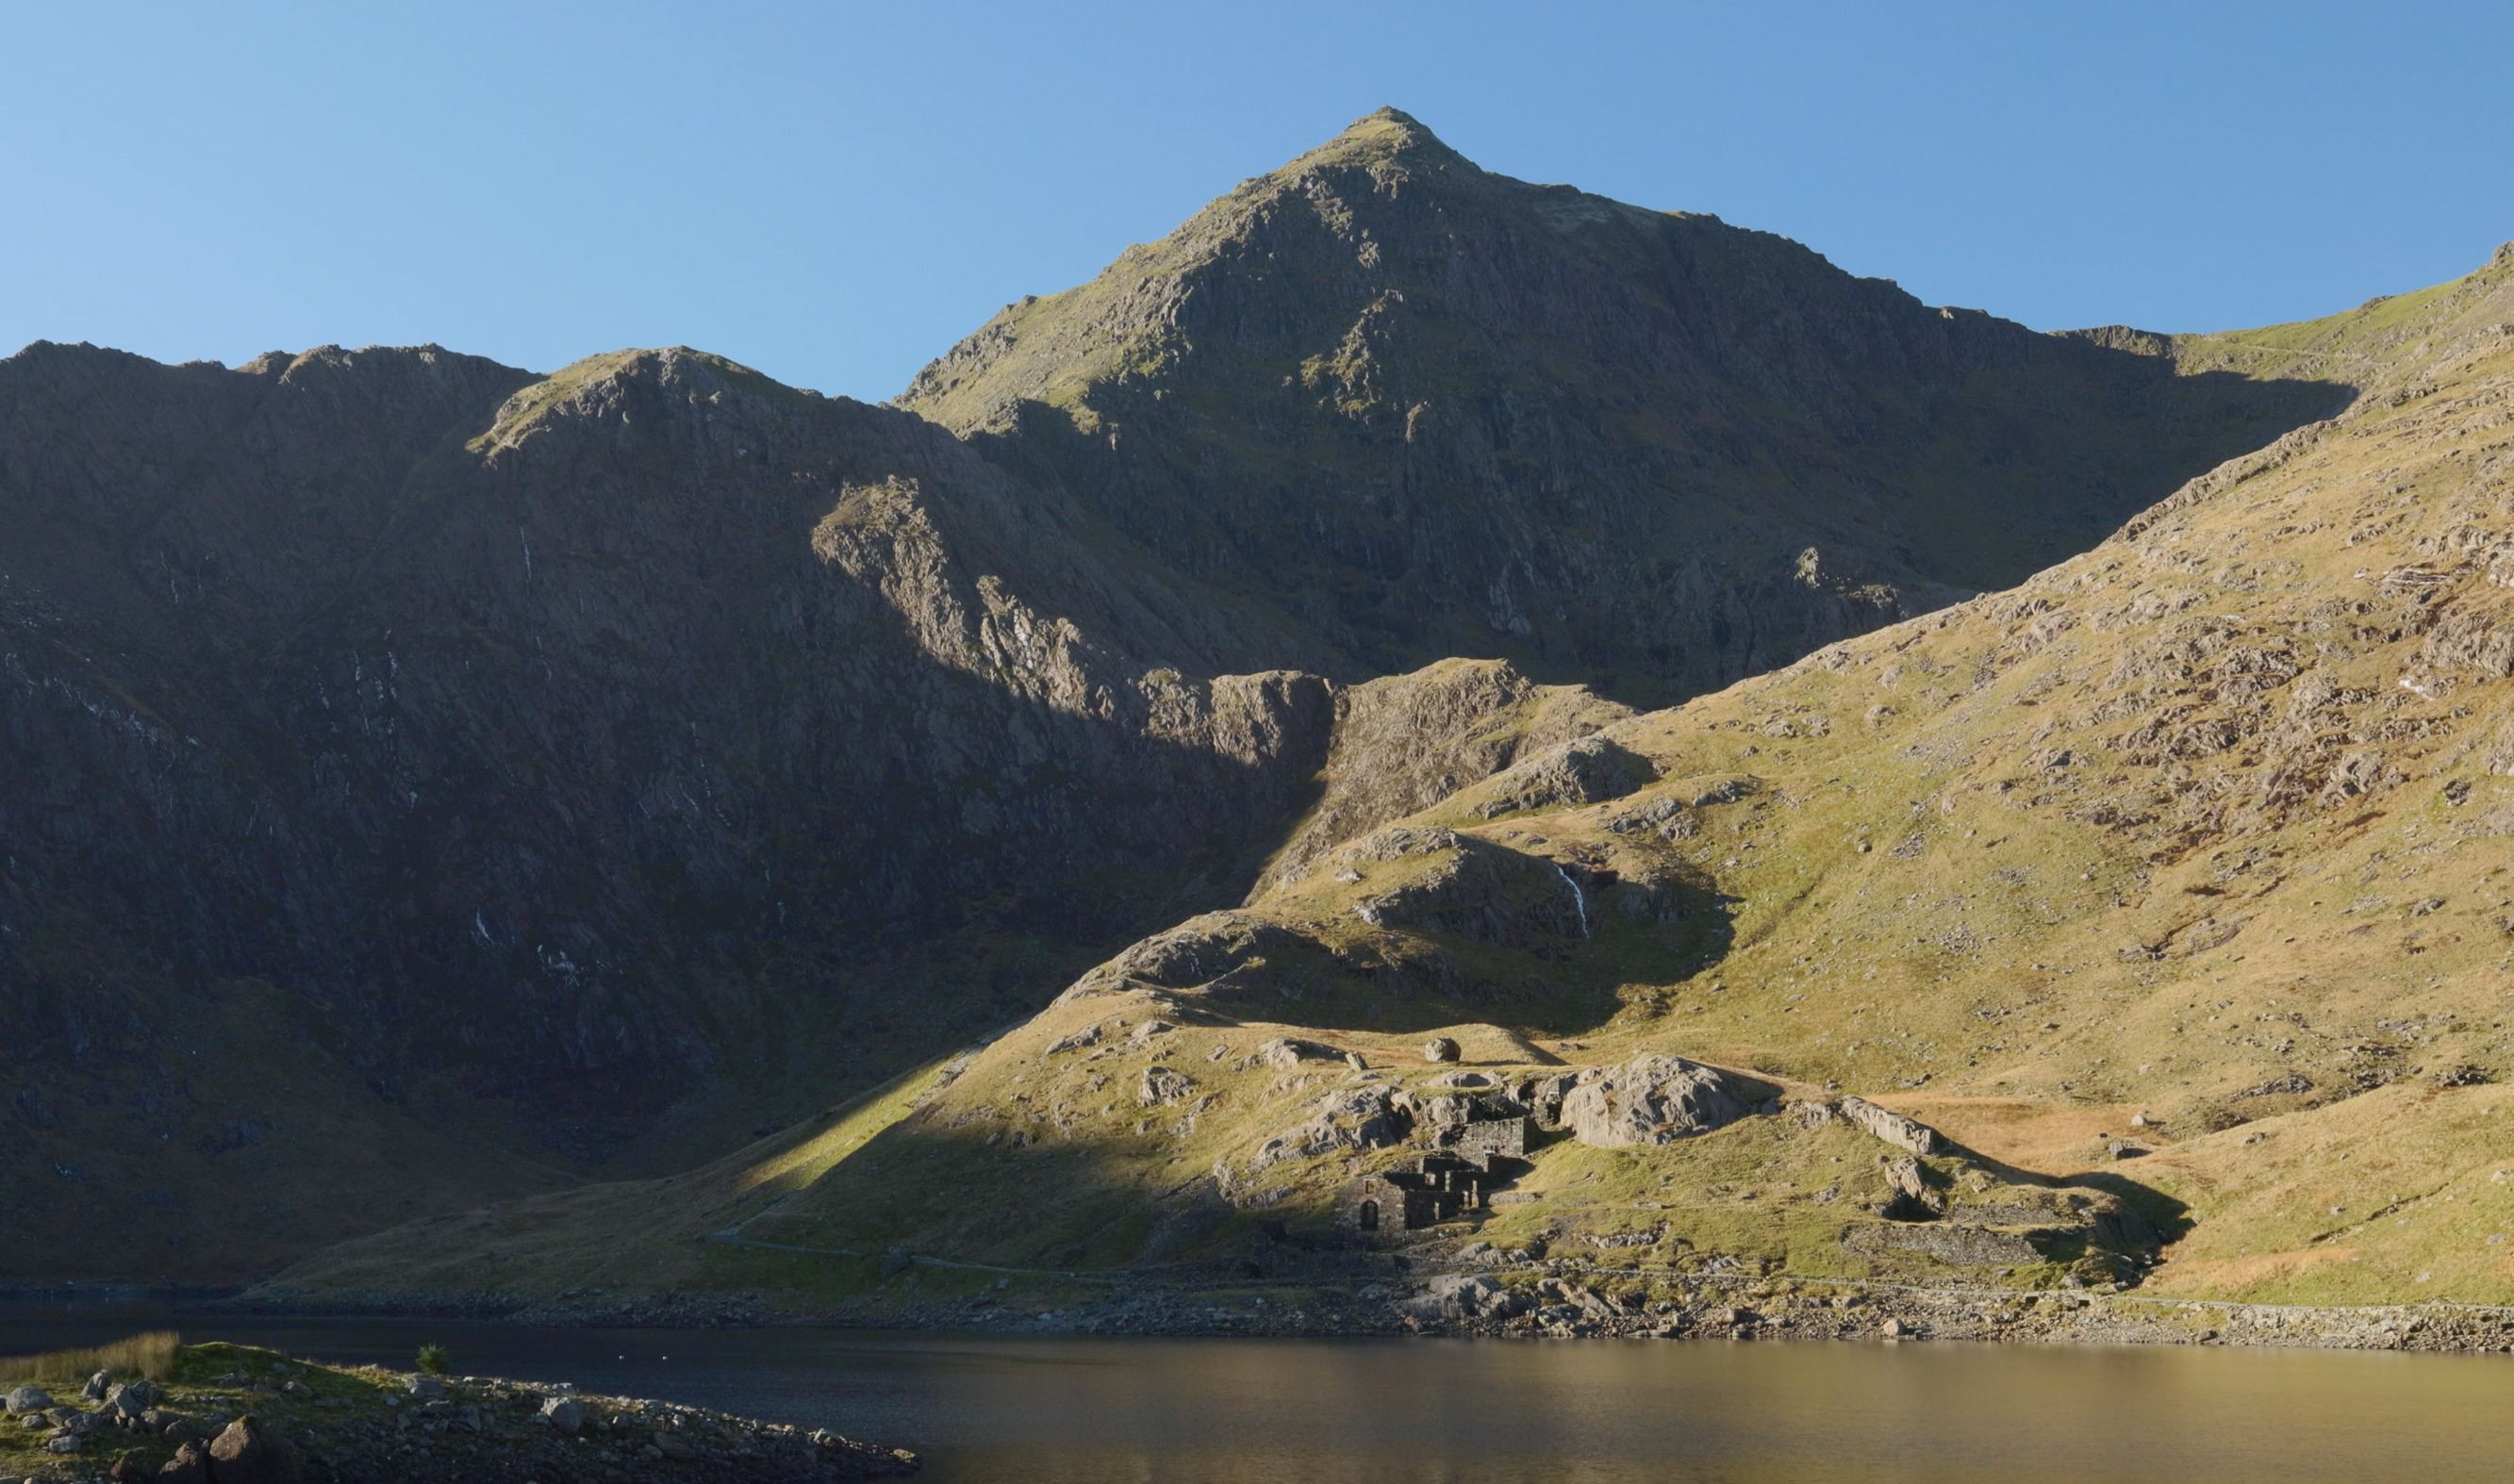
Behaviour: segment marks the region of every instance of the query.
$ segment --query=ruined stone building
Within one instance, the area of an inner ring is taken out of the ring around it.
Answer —
[[[1419,1229],[1486,1206],[1489,1189],[1508,1178],[1496,1164],[1524,1155],[1525,1119],[1480,1120],[1449,1136],[1447,1149],[1416,1156],[1408,1168],[1402,1165],[1354,1183],[1342,1192],[1338,1209],[1338,1224],[1357,1232]]]

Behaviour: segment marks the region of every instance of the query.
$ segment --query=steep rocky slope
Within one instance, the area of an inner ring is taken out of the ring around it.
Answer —
[[[2471,277],[2324,320],[2217,338],[2215,354],[2353,365],[2370,389],[2353,408],[2193,481],[2095,548],[2010,589],[1822,650],[1776,673],[1525,755],[1405,819],[1284,865],[1249,903],[1158,933],[1083,976],[1038,1020],[972,1054],[676,1184],[612,1186],[335,1248],[272,1285],[285,1298],[467,1294],[490,1304],[632,1303],[654,1285],[900,1304],[984,1284],[970,1262],[1055,1282],[1060,1274],[1228,1258],[1297,1275],[1301,1238],[1326,1233],[1339,1188],[1417,1156],[1480,1105],[1528,1107],[1549,1124],[1500,1200],[1411,1236],[1418,1254],[1457,1261],[1469,1240],[1642,1272],[2022,1283],[2140,1282],[2148,1293],[2291,1302],[2514,1301],[2514,244]],[[1428,1065],[1413,1048],[1437,1034],[1462,1043],[1457,1066]],[[1879,1105],[1920,1120],[1952,1143],[1899,1133]]]
[[[1362,679],[1459,655],[1503,655],[1542,680],[1609,680],[1634,697],[1682,698],[1788,662],[1821,644],[2011,582],[2088,544],[2193,474],[2342,404],[2348,376],[2312,362],[2255,381],[2174,339],[2120,330],[2047,337],[1974,310],[1926,307],[1886,281],[1852,278],[1799,244],[1699,215],[1658,212],[1482,172],[1396,110],[1382,110],[1278,171],[1244,182],[1157,243],[1132,248],[1088,285],[1013,304],[918,376],[900,399],[1036,481],[1054,484],[1179,568],[1270,603],[1331,648],[1336,678]]]
[[[910,416],[797,392],[696,352],[623,352],[544,379],[430,348],[270,356],[234,371],[40,344],[0,365],[0,733],[7,748],[0,951],[12,1120],[0,1269],[76,1260],[84,1271],[220,1276],[395,1217],[564,1181],[571,1162],[631,1148],[666,1168],[894,1071],[957,1034],[1026,1013],[1075,969],[1154,921],[1236,897],[1322,763],[1334,704],[1324,682],[1289,671],[1202,679],[1252,651],[1297,654],[1301,645],[1151,564]]]

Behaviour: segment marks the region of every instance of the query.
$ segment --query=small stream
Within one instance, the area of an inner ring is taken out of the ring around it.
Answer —
[[[1023,1338],[826,1330],[536,1330],[477,1321],[186,1316],[156,1305],[46,1305],[0,1304],[0,1354],[85,1344],[154,1326],[271,1346],[316,1359],[404,1365],[422,1342],[446,1344],[457,1369],[719,1407],[919,1450],[931,1484],[1655,1484],[1659,1481],[1909,1481],[1920,1484],[2016,1484],[2503,1480],[2514,1467],[2514,1357],[2216,1348],[1692,1342]]]

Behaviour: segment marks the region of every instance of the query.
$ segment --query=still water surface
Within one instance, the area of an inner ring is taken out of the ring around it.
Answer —
[[[1009,1338],[828,1330],[530,1330],[484,1323],[171,1315],[164,1308],[0,1304],[0,1354],[85,1343],[168,1324],[194,1340],[232,1339],[336,1362],[407,1364],[421,1342],[447,1344],[458,1369],[720,1407],[919,1450],[931,1484],[1653,1484],[1657,1481],[1926,1481],[1929,1484],[2233,1481],[2502,1480],[2514,1475],[2514,1357],[2175,1348],[1752,1343],[1318,1341]]]

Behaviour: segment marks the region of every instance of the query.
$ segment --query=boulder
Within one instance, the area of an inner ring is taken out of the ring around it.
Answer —
[[[1919,1155],[1936,1153],[1940,1145],[1939,1137],[1934,1130],[1915,1120],[1855,1097],[1844,1097],[1837,1107],[1845,1119],[1880,1140]]]
[[[669,1433],[657,1434],[654,1446],[665,1459],[674,1462],[688,1462],[696,1458],[696,1450],[689,1442]]]
[[[408,1380],[408,1393],[413,1397],[422,1401],[446,1399],[450,1394],[446,1384],[438,1378],[424,1374],[415,1374]]]
[[[65,1428],[57,1432],[46,1441],[45,1446],[48,1452],[56,1454],[76,1454],[83,1444],[82,1434],[74,1430]]]
[[[1432,1063],[1453,1063],[1459,1060],[1461,1053],[1459,1045],[1454,1039],[1440,1035],[1425,1043],[1422,1052],[1425,1061]]]
[[[211,1444],[208,1451],[208,1470],[213,1484],[301,1484],[304,1464],[296,1447],[277,1431],[248,1414],[229,1424]]]
[[[109,1387],[105,1399],[106,1409],[123,1417],[136,1419],[155,1406],[163,1397],[158,1387],[143,1379],[117,1384]]]
[[[1751,1104],[1725,1073],[1678,1057],[1646,1053],[1570,1090],[1561,1103],[1561,1120],[1581,1143],[1600,1147],[1662,1144],[1715,1130],[1747,1115]]]
[[[1331,1048],[1314,1043],[1286,1038],[1275,1038],[1259,1044],[1254,1055],[1262,1063],[1278,1070],[1296,1070],[1304,1060],[1333,1060],[1340,1055]]]
[[[82,1389],[82,1400],[91,1403],[102,1402],[112,1383],[111,1372],[101,1370],[91,1377]]]
[[[157,1484],[210,1484],[206,1455],[197,1444],[185,1441],[157,1472]]]
[[[559,1396],[547,1399],[540,1410],[540,1416],[548,1426],[562,1435],[575,1436],[583,1427],[585,1415],[582,1403],[572,1396]]]
[[[29,1384],[16,1387],[8,1392],[5,1401],[7,1413],[18,1414],[45,1411],[55,1405],[53,1398],[39,1387]]]
[[[116,1459],[108,1472],[112,1484],[142,1484],[155,1477],[156,1471],[147,1466],[142,1453],[138,1450],[128,1450]]]

